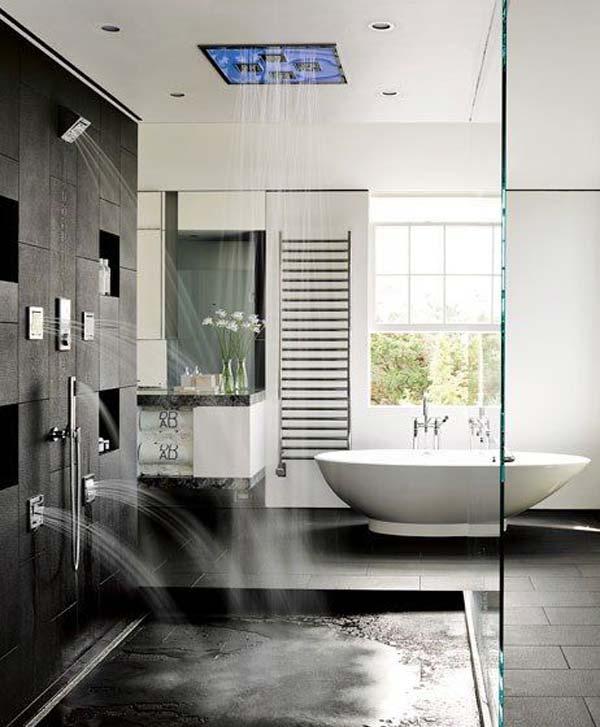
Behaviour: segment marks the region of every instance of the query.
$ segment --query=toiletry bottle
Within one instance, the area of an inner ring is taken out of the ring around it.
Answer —
[[[106,259],[102,258],[101,261],[101,294],[106,296],[110,294],[110,289],[108,269],[108,264]]]
[[[105,259],[106,279],[106,295],[110,296],[111,292],[111,270],[108,259]]]
[[[197,388],[202,385],[201,384],[201,377],[202,375],[198,366],[196,365],[192,379],[192,385],[196,388]]]
[[[181,387],[186,388],[193,386],[193,377],[188,367],[186,367],[185,372],[181,375],[180,379]]]

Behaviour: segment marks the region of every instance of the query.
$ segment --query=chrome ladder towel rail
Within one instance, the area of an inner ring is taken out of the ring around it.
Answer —
[[[279,448],[276,475],[283,477],[287,475],[286,461],[311,461],[319,451],[351,448],[350,356],[351,342],[351,233],[340,239],[286,239],[280,231],[278,255],[279,281],[279,346],[278,358]]]

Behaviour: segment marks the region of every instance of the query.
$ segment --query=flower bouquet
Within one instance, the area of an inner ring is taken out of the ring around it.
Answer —
[[[242,311],[229,312],[220,308],[215,310],[213,315],[203,319],[202,324],[215,330],[220,350],[221,364],[221,392],[227,394],[240,393],[248,390],[247,358],[256,336],[262,332],[266,324],[256,313],[248,314]],[[236,365],[234,371],[234,361]]]

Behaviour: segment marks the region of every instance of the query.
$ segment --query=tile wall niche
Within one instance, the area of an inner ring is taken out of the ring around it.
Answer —
[[[63,427],[67,419],[67,378],[75,374],[82,385],[77,411],[83,432],[83,473],[92,472],[100,479],[135,479],[136,351],[136,243],[137,125],[0,21],[0,435],[2,443],[0,477],[0,725],[8,724],[43,692],[76,658],[113,626],[126,592],[113,566],[98,564],[96,543],[87,541],[78,580],[71,569],[69,541],[46,525],[34,534],[27,531],[27,498],[42,492],[49,506],[68,507],[68,447],[46,440],[51,426]],[[84,310],[96,314],[96,339],[83,342],[79,327],[73,327],[73,349],[59,352],[51,331],[56,297],[71,298],[73,321],[80,324]],[[134,542],[137,535],[136,513],[120,505],[97,500],[86,513],[96,522],[111,528],[123,541]],[[56,121],[59,104],[71,109],[92,121],[85,150],[59,140]],[[98,456],[99,399],[107,399],[119,418],[119,444],[114,450]],[[107,244],[115,276],[111,295],[99,296],[98,258]],[[43,340],[27,340],[27,306],[43,306],[47,321]]]

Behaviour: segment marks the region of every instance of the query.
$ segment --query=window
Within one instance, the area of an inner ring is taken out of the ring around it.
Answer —
[[[426,393],[433,403],[451,405],[497,404],[499,399],[500,344],[499,337],[501,275],[501,237],[498,199],[489,197],[385,197],[372,200],[371,331],[371,403],[377,405],[416,405]]]

